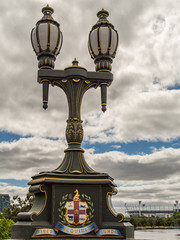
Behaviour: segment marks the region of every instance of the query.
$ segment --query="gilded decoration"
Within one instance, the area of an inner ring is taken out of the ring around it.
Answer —
[[[66,138],[68,143],[73,142],[79,142],[81,143],[83,139],[83,133],[82,120],[81,120],[77,118],[71,118],[67,120],[66,134]]]
[[[71,195],[72,194],[67,194],[63,196],[62,197],[61,201],[60,201],[58,210],[59,214],[60,222],[66,226],[68,226],[70,227],[74,225],[74,227],[78,225],[78,227],[83,227],[91,223],[94,217],[94,212],[95,212],[93,203],[90,196],[83,194],[80,196],[78,189],[77,188],[74,192],[75,194],[72,200],[69,199]],[[81,196],[82,199],[80,199]]]

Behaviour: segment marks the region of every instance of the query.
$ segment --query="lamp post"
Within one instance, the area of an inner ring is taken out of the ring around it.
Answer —
[[[141,205],[142,201],[137,202],[139,203],[139,216],[141,216]]]
[[[177,213],[179,210],[178,205],[179,201],[177,199],[175,202],[176,208]]]
[[[84,155],[84,151],[81,147],[81,143],[83,139],[83,129],[81,117],[81,104],[85,92],[91,88],[101,87],[101,97],[102,111],[106,111],[107,97],[107,87],[113,82],[113,76],[111,72],[111,65],[117,49],[118,43],[118,34],[114,27],[107,19],[109,13],[103,9],[97,13],[99,20],[92,28],[90,32],[88,45],[90,54],[94,60],[96,67],[96,72],[87,71],[84,67],[80,67],[76,59],[73,60],[72,65],[62,70],[54,70],[54,63],[61,49],[63,39],[59,24],[52,17],[54,10],[48,5],[42,9],[43,17],[37,22],[36,26],[31,33],[31,42],[39,62],[38,81],[43,87],[43,108],[47,110],[48,104],[48,97],[49,85],[56,86],[62,89],[65,93],[67,98],[69,111],[66,130],[66,138],[68,145],[62,163],[53,170],[34,175],[29,183],[30,187],[29,191],[35,194],[35,201],[31,210],[27,213],[20,213],[18,216],[18,222],[13,226],[12,233],[12,238],[39,238],[44,237],[53,238],[56,234],[56,239],[66,238],[71,239],[78,238],[83,235],[83,239],[92,237],[96,240],[96,235],[105,237],[110,235],[112,239],[117,237],[118,235],[123,239],[133,238],[134,234],[133,227],[125,217],[120,213],[116,213],[112,206],[111,200],[111,196],[117,193],[113,179],[106,173],[101,173],[97,172],[90,167],[85,160]],[[25,233],[21,232],[25,229]]]

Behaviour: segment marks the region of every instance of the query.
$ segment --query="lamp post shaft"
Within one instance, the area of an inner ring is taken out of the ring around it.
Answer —
[[[83,97],[86,91],[94,87],[94,88],[101,87],[101,94],[102,110],[104,111],[106,108],[107,88],[113,80],[113,75],[109,72],[88,72],[84,67],[79,67],[76,58],[72,65],[64,70],[58,70],[40,69],[38,75],[38,81],[43,84],[43,106],[46,107],[48,102],[48,90],[49,84],[56,86],[62,89],[66,95],[67,98],[69,111],[68,116],[66,131],[66,139],[69,147],[65,151],[65,155],[63,161],[53,172],[67,174],[77,173],[78,174],[93,174],[98,173],[89,166],[85,160],[84,155],[84,150],[80,147],[83,139],[83,129],[81,115],[81,105]]]

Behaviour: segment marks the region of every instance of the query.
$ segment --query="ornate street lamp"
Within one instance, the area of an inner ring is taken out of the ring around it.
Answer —
[[[62,42],[62,34],[60,30],[59,25],[52,17],[53,9],[47,5],[42,11],[44,15],[42,19],[37,22],[36,27],[32,30],[31,37],[32,45],[39,61],[38,82],[43,85],[43,108],[46,109],[48,105],[48,93],[49,85],[60,87],[65,92],[68,102],[69,111],[66,130],[66,136],[68,147],[65,151],[65,155],[61,164],[54,170],[47,172],[42,172],[32,177],[32,179],[29,183],[31,186],[29,191],[35,194],[35,201],[30,212],[18,214],[18,222],[13,226],[12,233],[12,238],[17,239],[38,239],[46,237],[50,239],[57,235],[58,239],[66,238],[70,239],[78,238],[83,234],[83,239],[93,237],[95,240],[96,235],[109,235],[111,239],[119,237],[123,240],[134,237],[133,226],[129,223],[129,219],[124,217],[121,213],[116,213],[112,206],[111,200],[111,196],[117,193],[113,179],[106,173],[101,173],[97,172],[90,167],[85,160],[84,155],[84,151],[81,147],[81,143],[83,139],[83,130],[81,116],[81,105],[83,97],[86,91],[92,88],[101,87],[102,112],[106,110],[107,87],[113,82],[113,76],[111,72],[111,65],[117,49],[118,41],[118,35],[112,24],[107,20],[108,12],[103,9],[97,14],[99,19],[90,32],[89,37],[89,51],[96,65],[96,72],[88,71],[84,68],[79,66],[76,59],[72,62],[72,66],[68,67],[63,70],[54,70],[54,62],[61,48]]]
[[[48,5],[41,10],[44,15],[41,20],[38,21],[35,28],[32,29],[31,36],[31,43],[39,61],[38,67],[41,69],[54,69],[54,62],[61,49],[63,40],[63,36],[61,30],[60,32],[60,27],[59,23],[54,20],[52,16],[54,10]],[[49,81],[45,79],[43,81],[43,108],[47,110],[48,104],[48,97]]]
[[[32,29],[31,36],[31,43],[39,61],[39,65],[38,65],[40,69],[45,68],[54,69],[54,62],[56,59],[56,57],[59,53],[62,45],[63,39],[62,33],[60,30],[60,26],[58,22],[53,19],[52,15],[54,11],[49,5],[48,5],[41,10],[44,15],[37,23],[35,28]]]
[[[93,58],[96,65],[96,71],[111,71],[111,66],[112,60],[115,56],[118,45],[118,34],[113,25],[109,22],[107,18],[109,15],[108,11],[107,11],[103,9],[96,14],[99,18],[98,22],[93,26],[89,34],[89,42],[88,44],[90,53],[92,58]]]
[[[140,209],[142,201],[137,202],[139,203],[139,216],[141,216],[141,207]]]
[[[106,72],[104,71],[110,72],[111,68],[112,60],[115,56],[118,45],[118,34],[113,25],[109,22],[107,18],[110,14],[105,10],[103,9],[97,13],[97,15],[99,19],[97,23],[93,26],[89,34],[89,39],[88,46],[91,57],[94,59],[94,63],[96,64],[96,71],[99,72]],[[107,99],[107,88],[108,84],[106,83],[102,83],[101,86],[101,99],[102,111],[104,112],[106,111]]]
[[[179,211],[178,206],[179,201],[177,200],[175,201],[176,205],[176,211],[178,212]]]

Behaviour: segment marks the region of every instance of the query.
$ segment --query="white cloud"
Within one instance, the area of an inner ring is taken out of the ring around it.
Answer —
[[[0,182],[0,186],[7,186],[9,184],[5,182]]]
[[[0,190],[1,194],[9,194],[10,198],[12,198],[12,197],[17,195],[22,198],[26,198],[25,197],[28,192],[29,187],[25,187],[11,186],[0,186]]]
[[[31,176],[32,176],[40,172],[45,171],[53,170],[59,165],[62,160],[64,156],[63,150],[65,149],[65,144],[61,140],[55,141],[42,138],[34,137],[29,138],[21,138],[20,140],[12,142],[4,142],[0,143],[0,157],[1,161],[0,163],[1,175],[1,179],[10,179],[14,178],[19,180],[24,179],[30,180]]]
[[[98,1],[98,4],[93,4],[94,0],[86,2],[80,0],[76,1],[52,1],[47,2],[55,8],[54,18],[60,22],[64,37],[62,51],[56,62],[56,68],[68,67],[75,56],[81,64],[90,70],[94,69],[94,64],[88,53],[87,45],[88,33],[92,26],[97,21],[96,12],[104,6],[110,13],[109,18],[119,33],[120,39],[118,52],[113,64],[114,82],[108,90],[108,112],[103,115],[100,111],[100,90],[91,90],[85,96],[83,104],[83,118],[86,123],[85,135],[88,140],[91,136],[91,141],[108,142],[110,137],[116,141],[131,141],[135,139],[154,139],[158,138],[163,140],[179,137],[177,129],[179,125],[177,114],[179,114],[179,92],[163,91],[166,87],[179,82],[179,43],[180,29],[178,24],[180,16],[177,10],[178,2],[167,1],[163,4],[159,1],[141,1],[137,0],[132,2],[126,1],[115,1],[111,4],[105,0]],[[41,107],[41,86],[36,82],[37,64],[36,57],[32,50],[29,35],[32,28],[42,15],[40,11],[44,5],[44,1],[29,1],[28,4],[23,0],[8,5],[8,1],[0,3],[3,10],[0,23],[1,33],[1,55],[0,59],[1,81],[1,92],[0,96],[1,108],[0,129],[24,135],[56,137],[64,137],[65,121],[67,117],[67,101],[61,89],[50,87],[49,108],[46,112]],[[165,20],[166,24],[158,35],[153,33],[152,26],[160,17]],[[167,119],[162,125],[162,118]],[[28,13],[33,11],[33,17]],[[84,19],[84,11],[87,11]]]
[[[1,171],[1,178],[5,179],[15,177],[19,179],[30,179],[32,175],[45,170],[50,170],[58,166],[64,155],[63,151],[65,147],[64,140],[67,115],[67,101],[61,89],[50,87],[49,106],[48,110],[44,111],[41,106],[41,86],[37,82],[37,61],[30,42],[30,32],[42,15],[40,10],[48,3],[55,9],[54,18],[60,22],[64,38],[62,50],[56,61],[56,69],[62,69],[70,65],[75,56],[79,60],[79,64],[90,70],[94,70],[94,65],[87,48],[88,34],[91,28],[97,21],[96,13],[103,7],[110,12],[109,18],[119,32],[120,40],[116,58],[113,63],[114,83],[108,88],[108,111],[104,114],[100,112],[100,89],[93,89],[85,95],[82,107],[82,114],[84,122],[85,140],[91,142],[110,143],[119,146],[123,142],[130,142],[136,140],[161,140],[166,141],[180,137],[180,97],[179,90],[166,90],[170,86],[180,83],[179,71],[180,47],[180,14],[178,10],[180,6],[179,1],[143,0],[111,0],[91,0],[87,1],[81,0],[74,1],[54,0],[47,0],[45,4],[43,0],[23,0],[13,1],[8,0],[0,2],[1,12],[0,29],[1,33],[0,44],[1,48],[0,61],[1,82],[0,95],[0,130],[8,131],[22,135],[31,135],[35,137],[23,138],[18,141],[10,143],[0,143]],[[121,192],[124,199],[133,198],[133,190],[137,193],[138,198],[145,199],[146,189],[152,198],[151,187],[136,187],[140,182],[153,183],[156,190],[155,199],[165,198],[158,184],[163,185],[162,181],[168,181],[165,186],[172,190],[164,191],[166,195],[173,199],[174,188],[178,186],[179,176],[179,149],[167,149],[155,150],[152,154],[143,156],[137,155],[130,156],[124,153],[116,151],[99,154],[94,154],[93,149],[86,151],[87,159],[90,165],[115,177],[116,181],[124,185],[128,182],[135,185],[132,189],[132,194],[123,187]],[[5,185],[12,193],[16,191],[22,194],[23,188],[11,188]],[[62,139],[58,141],[49,140],[41,137],[56,137]],[[168,184],[175,181],[175,185]]]
[[[151,200],[157,202],[162,200],[163,202],[174,201],[179,198],[180,180],[180,164],[179,160],[180,154],[180,149],[167,148],[163,148],[148,155],[129,155],[122,152],[116,151],[107,152],[99,154],[94,153],[93,149],[88,150],[85,152],[85,156],[89,165],[99,172],[107,172],[111,177],[115,178],[115,182],[118,186],[119,194],[114,198],[116,202],[120,201],[134,201],[139,199],[147,202]],[[10,179],[14,178],[19,180],[24,179],[30,180],[32,176],[40,172],[53,170],[60,164],[64,156],[63,150],[66,148],[65,144],[59,140],[54,140],[33,137],[29,138],[23,138],[17,141],[11,142],[4,142],[0,143],[0,156],[1,160],[0,164],[1,174],[1,179],[4,179],[4,183],[0,184],[0,186],[3,190],[3,194],[11,188],[6,183],[5,179]],[[16,190],[16,186],[10,192],[12,195]],[[17,192],[21,193],[22,188],[17,187]]]
[[[119,145],[112,145],[111,147],[116,149],[120,149],[122,147]]]
[[[173,90],[170,91],[143,92],[135,95],[131,98],[126,98],[122,100],[120,106],[116,100],[115,102],[115,106],[107,111],[104,115],[89,114],[86,119],[87,119],[87,123],[85,126],[85,136],[89,141],[94,142],[109,142],[113,141],[118,142],[127,142],[137,140],[146,140],[150,141],[155,140],[160,140],[167,141],[179,137],[180,120],[179,119],[180,112],[179,108],[180,104],[179,91],[177,90]]]

